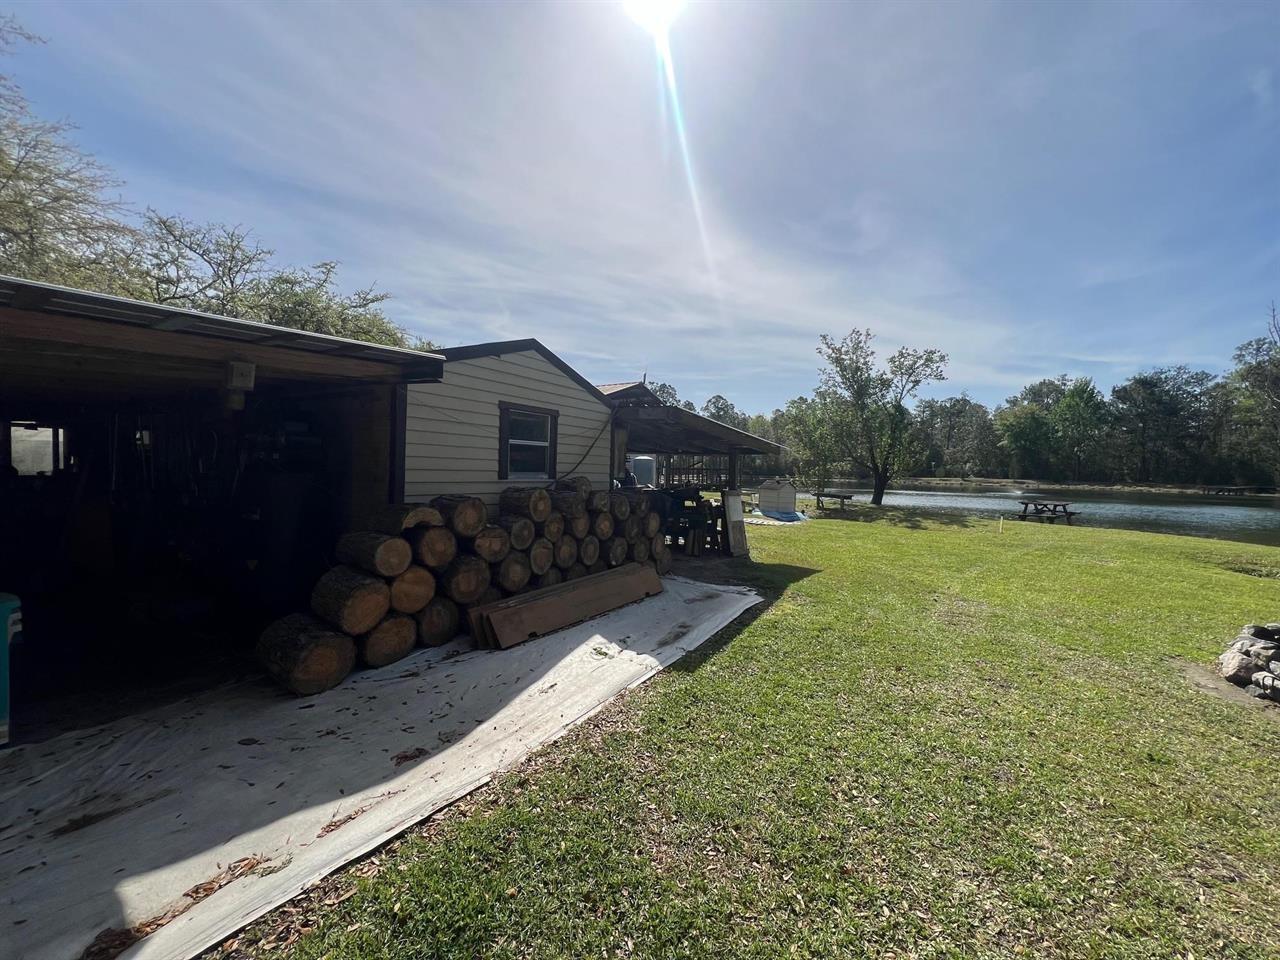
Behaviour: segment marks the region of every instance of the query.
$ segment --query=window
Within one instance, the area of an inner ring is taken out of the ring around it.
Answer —
[[[499,404],[500,421],[499,440],[499,479],[554,479],[556,464],[557,411],[516,405],[503,402]]]
[[[61,428],[43,426],[32,423],[17,423],[9,425],[11,463],[18,476],[50,475],[57,469],[66,468],[65,447],[65,431]]]

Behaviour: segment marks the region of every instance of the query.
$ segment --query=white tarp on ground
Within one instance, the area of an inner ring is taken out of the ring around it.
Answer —
[[[242,858],[261,858],[263,864],[208,895],[127,952],[129,958],[187,958],[216,943],[330,872],[486,782],[615,697],[701,644],[760,598],[745,588],[711,586],[671,576],[663,594],[567,630],[503,651],[424,650],[388,668],[359,673],[335,690],[309,700],[286,697],[263,682],[231,685],[155,711],[12,750],[0,758],[0,957],[64,959],[77,956],[105,928],[127,928],[192,902],[183,893],[205,885]]]

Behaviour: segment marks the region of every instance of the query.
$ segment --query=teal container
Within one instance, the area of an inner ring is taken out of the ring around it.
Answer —
[[[0,652],[0,746],[7,745],[10,741],[10,648],[20,638],[22,627],[22,618],[19,598],[11,594],[0,593],[0,636],[5,642]]]

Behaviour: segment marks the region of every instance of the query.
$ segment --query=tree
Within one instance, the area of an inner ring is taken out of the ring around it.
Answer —
[[[122,220],[124,204],[108,193],[120,185],[107,169],[74,145],[69,136],[74,127],[66,121],[45,121],[34,116],[20,88],[10,76],[0,74],[0,272],[48,282],[118,292],[113,283],[128,255],[133,232]],[[43,41],[22,29],[12,15],[0,17],[0,55],[8,55],[18,43]]]
[[[1058,438],[1058,446],[1062,456],[1072,464],[1072,479],[1079,481],[1082,460],[1088,457],[1101,442],[1107,415],[1106,401],[1089,378],[1079,378],[1070,384],[1048,413]]]
[[[1009,473],[1011,477],[1044,477],[1049,468],[1055,435],[1053,424],[1048,413],[1036,402],[1017,404],[999,409],[995,415],[995,425],[1001,438],[1000,442],[1010,457]]]
[[[261,246],[245,228],[220,224],[199,224],[147,210],[144,220],[144,229],[133,259],[146,288],[145,298],[158,303],[176,304],[192,309],[335,336],[406,348],[430,349],[432,344],[411,334],[388,319],[379,307],[390,295],[367,287],[344,295],[335,287],[336,263],[326,261],[309,268],[277,267],[272,261],[274,250]]]
[[[830,422],[827,426],[837,460],[847,460],[871,473],[873,488],[871,503],[880,506],[889,481],[910,465],[910,435],[911,413],[905,405],[925,384],[945,379],[946,354],[936,349],[900,348],[888,357],[883,368],[878,366],[871,344],[873,336],[870,330],[854,330],[839,341],[823,334],[818,351],[828,365],[821,372],[817,399]]]
[[[386,317],[380,306],[390,295],[367,288],[341,293],[336,282],[337,263],[325,262],[306,268],[281,267],[273,262],[274,252],[258,244],[246,229],[218,224],[199,224],[148,209],[139,219],[124,202],[110,193],[120,185],[107,168],[75,146],[70,136],[74,127],[65,121],[51,122],[36,118],[13,78],[0,74],[0,273],[354,339],[416,349],[429,349],[432,344],[407,332]],[[22,29],[13,17],[0,17],[0,56],[10,52],[18,42],[42,42]]]
[[[820,400],[802,397],[789,401],[778,419],[782,428],[783,438],[793,456],[797,480],[814,492],[825,491],[831,482],[836,464],[836,444],[831,428],[834,422]]]
[[[660,401],[667,405],[681,408],[691,412],[696,412],[696,407],[691,402],[681,400],[675,387],[665,382],[654,382],[648,384],[649,389],[657,396]]]
[[[743,430],[747,429],[749,417],[731,402],[720,394],[716,394],[704,402],[700,415],[732,427]]]
[[[978,474],[990,476],[999,472],[1003,460],[991,415],[985,406],[963,395],[940,400],[926,399],[918,402],[914,416],[914,428],[920,453],[919,467],[928,467],[936,475],[968,476]]]

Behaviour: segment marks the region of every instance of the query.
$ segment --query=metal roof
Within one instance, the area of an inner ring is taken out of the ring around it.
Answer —
[[[0,275],[0,306],[34,312],[60,314],[126,325],[132,327],[219,338],[251,345],[277,347],[317,354],[361,359],[401,367],[409,380],[419,371],[424,379],[438,379],[442,354],[383,345],[206,313],[174,306],[151,303]]]

